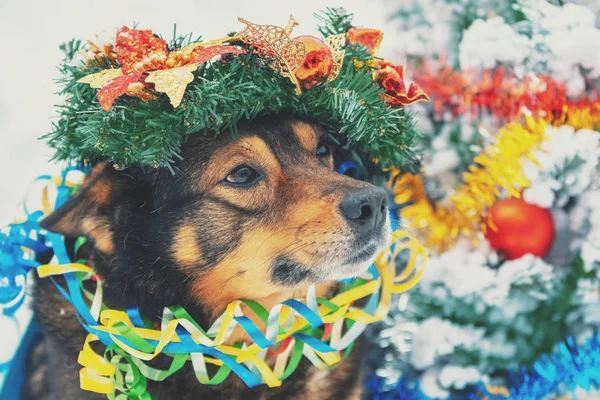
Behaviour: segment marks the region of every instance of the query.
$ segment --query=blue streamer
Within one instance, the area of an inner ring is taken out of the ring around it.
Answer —
[[[301,333],[296,333],[291,336],[303,342],[318,352],[323,353],[335,352],[336,350],[330,346],[318,339],[312,336]]]
[[[309,324],[313,328],[317,328],[323,324],[323,322],[318,314],[311,309],[303,303],[294,299],[290,299],[281,303],[291,308],[302,316]]]
[[[345,174],[349,171],[352,171],[352,177],[356,179],[360,179],[360,175],[361,175],[359,166],[354,161],[350,160],[343,162],[338,168],[338,172],[341,174]]]
[[[244,316],[237,316],[233,318],[244,330],[260,348],[267,348],[275,344],[270,341],[263,335],[261,331],[248,317]]]
[[[128,308],[127,310],[126,308],[126,313],[128,316],[133,325],[138,328],[144,328],[146,327],[139,313],[139,309]]]

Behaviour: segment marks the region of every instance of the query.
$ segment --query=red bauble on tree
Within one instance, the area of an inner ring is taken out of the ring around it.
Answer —
[[[299,41],[303,43],[305,47],[306,55],[305,60],[301,67],[296,72],[296,77],[302,86],[307,89],[322,83],[326,81],[333,68],[334,60],[330,49],[327,43],[313,36],[300,36],[293,39],[295,41]]]
[[[526,202],[520,199],[508,199],[497,201],[490,210],[486,222],[486,237],[493,249],[502,253],[508,259],[515,259],[527,254],[531,254],[541,257],[545,256],[550,250],[554,241],[555,231],[554,222],[551,214],[548,210]]]

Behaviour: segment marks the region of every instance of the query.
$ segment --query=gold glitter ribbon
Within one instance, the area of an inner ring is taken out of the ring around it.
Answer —
[[[397,170],[392,173],[392,190],[397,204],[412,203],[401,209],[400,216],[413,227],[425,231],[424,246],[441,252],[453,244],[459,234],[470,238],[476,242],[485,228],[482,217],[504,192],[510,197],[519,198],[521,189],[528,187],[530,183],[523,174],[523,162],[527,160],[537,164],[533,153],[545,139],[545,129],[548,123],[544,120],[525,117],[523,123],[512,123],[503,128],[495,135],[494,142],[473,159],[473,163],[463,175],[463,182],[448,199],[448,204],[432,204],[427,197],[421,177],[409,174],[402,174]]]

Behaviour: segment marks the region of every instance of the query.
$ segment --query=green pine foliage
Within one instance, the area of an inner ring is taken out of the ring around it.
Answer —
[[[180,107],[173,108],[164,94],[157,93],[158,99],[145,102],[138,98],[126,96],[117,99],[110,112],[104,112],[96,98],[97,89],[76,82],[81,77],[99,71],[93,67],[82,68],[69,65],[80,42],[73,41],[64,47],[66,58],[59,68],[62,74],[60,94],[64,96],[65,103],[57,107],[59,118],[52,131],[44,137],[56,152],[54,159],[87,161],[110,160],[120,169],[135,165],[172,168],[172,164],[179,158],[180,149],[189,134],[214,135],[226,133],[236,136],[238,123],[264,115],[287,114],[309,118],[325,125],[329,130],[334,141],[347,149],[365,152],[385,166],[396,166],[415,172],[419,164],[416,155],[412,149],[415,139],[411,118],[402,108],[393,109],[387,106],[381,96],[383,90],[373,81],[368,65],[357,71],[351,58],[364,59],[371,57],[360,46],[349,49],[341,72],[337,79],[310,89],[297,96],[291,83],[272,69],[267,62],[249,49],[247,54],[225,57],[220,61],[202,64],[196,72],[194,81],[188,86]],[[320,18],[327,23],[320,28],[324,35],[343,33],[350,27],[351,16],[328,9]],[[192,35],[171,40],[170,51],[180,48],[192,40]]]
[[[349,13],[343,8],[331,8],[329,7],[322,11],[313,15],[323,24],[317,28],[323,37],[346,33],[352,26],[353,14]]]

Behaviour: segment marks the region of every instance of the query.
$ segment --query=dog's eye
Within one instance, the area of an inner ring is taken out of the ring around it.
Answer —
[[[246,165],[241,165],[232,170],[229,174],[225,179],[225,181],[231,184],[240,186],[249,185],[255,182],[260,176],[259,172],[252,168]]]
[[[326,141],[320,141],[318,145],[316,151],[317,156],[320,157],[326,157],[330,155],[331,155],[331,149],[329,145]]]

